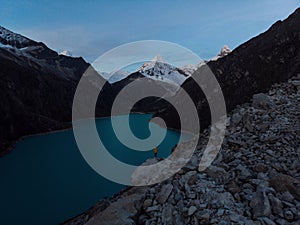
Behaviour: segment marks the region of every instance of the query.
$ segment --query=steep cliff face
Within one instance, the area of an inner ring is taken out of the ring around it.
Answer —
[[[276,82],[284,81],[295,75],[300,74],[300,7],[284,21],[279,21],[272,25],[269,30],[253,38],[240,46],[226,56],[215,61],[210,61],[207,64],[216,77],[222,89],[225,98],[227,110],[230,111],[237,105],[247,101],[254,94],[265,90]],[[202,129],[210,124],[210,112],[207,103],[201,90],[193,78],[189,78],[183,83],[182,88],[188,92],[197,107]],[[169,108],[156,115],[163,117],[169,127],[180,129],[180,124],[176,116],[176,112]],[[200,68],[192,76],[201,76],[204,70]],[[178,99],[178,104],[185,104]]]

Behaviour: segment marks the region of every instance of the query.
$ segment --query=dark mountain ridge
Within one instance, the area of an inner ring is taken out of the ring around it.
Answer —
[[[0,26],[0,43],[2,46],[0,49],[0,117],[0,154],[4,152],[15,141],[22,136],[55,130],[70,127],[68,123],[71,119],[71,113],[73,97],[78,83],[82,75],[89,65],[81,57],[77,58],[68,57],[59,55],[42,43],[33,41],[18,34],[16,34]]]
[[[251,39],[238,47],[228,55],[215,61],[209,61],[207,65],[216,77],[222,89],[226,104],[227,111],[232,110],[235,106],[247,101],[256,93],[267,90],[273,84],[277,82],[285,81],[294,76],[300,73],[300,7],[284,21],[278,21],[274,24],[265,32]],[[182,88],[190,95],[198,109],[199,116],[202,130],[210,124],[210,111],[202,91],[191,76],[182,84]],[[168,127],[179,129],[180,125],[175,111],[167,108],[160,113],[156,114],[164,119]],[[202,76],[206,69],[202,67],[195,72],[192,76]],[[185,104],[178,99],[178,104]]]

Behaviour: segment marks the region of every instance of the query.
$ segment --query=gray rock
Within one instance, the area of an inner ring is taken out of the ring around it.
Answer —
[[[263,172],[264,173],[268,171],[268,168],[266,164],[262,163],[256,163],[258,164],[254,165],[254,170],[257,172]]]
[[[294,216],[293,212],[289,210],[285,210],[284,213],[284,218],[290,222],[293,221],[294,217]]]
[[[256,218],[267,216],[271,215],[271,208],[269,200],[264,189],[265,188],[263,188],[259,186],[250,203],[250,207],[252,208],[253,212],[253,217]]]
[[[212,206],[216,208],[228,208],[226,209],[233,207],[234,203],[234,199],[232,195],[228,192],[223,192],[225,193],[216,193],[214,197],[214,199],[211,203]]]
[[[298,92],[300,92],[300,80],[297,80],[290,82],[296,87]]]
[[[137,215],[139,209],[137,209],[137,205],[141,206],[142,208],[142,204],[135,204],[137,203],[141,203],[144,199],[145,193],[145,187],[134,187],[125,193],[123,194],[122,198],[120,198],[116,201],[112,203],[107,207],[105,209],[98,213],[94,216],[86,223],[84,224],[89,225],[104,224],[113,225],[122,224],[131,225],[135,224],[135,223],[132,218],[133,217]]]
[[[190,206],[192,207],[189,207],[188,212],[188,216],[190,216],[194,214],[197,210],[198,209],[194,206]]]
[[[158,211],[160,208],[160,206],[158,205],[153,205],[155,206],[148,207],[146,210],[146,212]]]
[[[173,221],[173,217],[172,212],[174,208],[172,205],[168,204],[167,204],[163,207],[161,219],[163,224],[171,224],[175,223]]]
[[[238,184],[234,181],[232,181],[228,183],[227,186],[229,192],[233,194],[240,193],[241,191],[241,189]]]
[[[231,118],[231,125],[234,126],[238,125],[242,119],[242,115],[239,113],[234,113]]]
[[[246,179],[251,176],[251,174],[249,170],[244,166],[240,164],[241,165],[239,165],[235,168],[240,171],[240,175],[239,178],[244,179]]]
[[[143,208],[144,210],[151,206],[153,202],[152,199],[146,199],[143,204]]]
[[[205,173],[212,178],[216,178],[224,176],[226,176],[226,171],[222,168],[215,166],[212,165],[208,167],[204,172]]]
[[[276,191],[280,192],[284,192],[288,191],[289,192],[298,200],[300,200],[300,180],[292,177],[288,175],[282,174],[275,174],[277,175],[273,175],[270,180],[270,184]]]
[[[243,224],[243,221],[245,221],[245,217],[242,216],[236,213],[233,213],[229,215],[229,217],[231,221],[236,223]]]
[[[162,187],[158,195],[156,200],[157,200],[158,203],[162,205],[166,202],[170,195],[172,191],[173,187],[173,185],[169,184],[167,184],[163,186]]]
[[[205,202],[206,203],[199,204],[199,208],[202,209],[208,208],[207,207],[208,204]]]
[[[174,218],[175,223],[173,224],[184,224],[183,219],[181,215],[182,214],[176,214],[174,217]]]
[[[224,209],[218,209],[217,214],[218,217],[222,216],[224,213]]]
[[[283,193],[282,196],[282,200],[292,203],[294,202],[294,198],[293,195],[289,192],[287,191]]]
[[[264,222],[264,224],[269,225],[276,225],[276,223],[271,220],[270,219],[266,217],[262,217],[260,220]]]
[[[272,108],[274,107],[274,103],[273,102],[268,95],[261,93],[257,94],[256,93],[253,97],[252,106],[257,109],[267,109]]]
[[[245,223],[245,225],[257,225],[257,223],[256,223],[252,220],[246,220]]]
[[[282,203],[279,199],[275,197],[271,194],[268,195],[271,205],[271,208],[274,215],[279,215],[283,216],[283,207]]]
[[[247,146],[247,143],[242,141],[230,138],[228,140],[229,143],[240,146],[245,147]]]
[[[207,210],[199,211],[196,213],[195,212],[195,217],[199,220],[197,221],[201,223],[199,224],[209,224],[210,218],[210,213],[211,213],[210,211],[206,209]]]

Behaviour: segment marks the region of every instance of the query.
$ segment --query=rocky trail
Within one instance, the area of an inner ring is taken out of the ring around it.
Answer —
[[[136,187],[130,188],[110,199],[101,201],[90,210],[64,224],[72,225],[87,224],[91,225],[106,224],[144,224],[148,225],[163,224],[188,224],[192,225],[203,224],[222,224],[269,225],[278,224],[282,225],[289,224],[300,225],[300,74],[287,82],[273,85],[268,93],[260,93],[253,96],[252,102],[238,106],[228,115],[226,135],[222,148],[212,165],[203,172],[198,172],[198,166],[202,151],[207,141],[208,130],[202,134],[199,146],[189,163],[175,175],[164,182],[148,187]]]

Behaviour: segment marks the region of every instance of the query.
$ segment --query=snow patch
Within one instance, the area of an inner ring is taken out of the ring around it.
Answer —
[[[232,52],[230,48],[226,45],[224,45],[221,49],[220,53],[216,56],[211,59],[210,61],[214,61],[218,60],[218,59],[223,57],[226,56]]]
[[[138,71],[145,76],[152,79],[164,81],[170,83],[174,83],[178,85],[180,85],[185,81],[188,76],[188,74],[184,74],[186,73],[180,69],[165,62],[162,56],[160,55],[156,55],[151,61],[147,62],[146,62],[140,67]]]
[[[61,52],[60,51],[59,55],[64,55],[65,56],[72,57],[72,54],[67,50],[65,50]]]
[[[203,61],[197,64],[188,64],[184,66],[181,68],[185,73],[186,74],[189,76],[192,76],[195,71],[203,65],[206,63]]]

